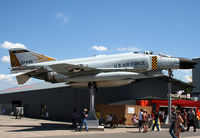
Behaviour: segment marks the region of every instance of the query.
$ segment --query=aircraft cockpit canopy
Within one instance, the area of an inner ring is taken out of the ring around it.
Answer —
[[[144,54],[148,55],[152,55],[154,53],[151,51],[144,51]]]
[[[164,53],[159,53],[159,56],[164,57],[172,57],[170,55],[162,54]]]

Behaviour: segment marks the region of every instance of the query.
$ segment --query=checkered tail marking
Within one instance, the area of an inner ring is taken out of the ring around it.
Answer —
[[[10,51],[10,57],[11,67],[17,67],[21,66],[21,65],[19,61],[14,53],[15,52]]]
[[[157,70],[157,56],[152,56],[152,70]]]

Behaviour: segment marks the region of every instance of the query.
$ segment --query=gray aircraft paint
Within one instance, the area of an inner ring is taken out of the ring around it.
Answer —
[[[121,54],[109,55],[97,56],[84,58],[65,60],[61,60],[59,61],[49,57],[27,50],[23,53],[22,49],[11,49],[10,52],[14,51],[17,58],[22,65],[21,67],[15,67],[11,69],[16,72],[20,72],[25,71],[22,74],[17,76],[18,83],[22,84],[26,82],[30,77],[33,77],[47,81],[55,83],[56,82],[65,82],[72,85],[76,86],[81,85],[79,86],[89,87],[86,85],[90,82],[95,82],[101,86],[105,85],[107,87],[112,87],[112,81],[114,86],[119,85],[123,85],[131,82],[138,78],[142,78],[153,77],[158,75],[162,75],[161,71],[169,69],[178,69],[180,66],[180,62],[179,58],[174,58],[167,56],[153,55],[149,53],[139,54],[141,53],[133,53],[133,52]]]

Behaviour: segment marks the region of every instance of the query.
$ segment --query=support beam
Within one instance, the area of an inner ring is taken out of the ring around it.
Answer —
[[[168,85],[168,111],[169,119],[169,123],[171,123],[171,97],[172,83],[170,82],[170,78],[169,80]]]
[[[95,94],[96,88],[95,90],[94,85],[91,85],[89,90],[90,92],[90,108],[88,116],[88,120],[97,120],[96,114],[95,111]]]
[[[97,129],[104,130],[104,127],[103,126],[99,126],[99,121],[96,116],[95,109],[95,93],[97,89],[96,84],[95,82],[91,82],[89,83],[88,84],[88,85],[90,93],[90,108],[87,120],[89,129]]]
[[[171,69],[169,69],[168,72],[169,77],[168,82],[168,123],[171,123],[171,107],[172,105],[171,104],[171,100],[173,99],[171,99],[172,85],[172,80],[173,74]]]

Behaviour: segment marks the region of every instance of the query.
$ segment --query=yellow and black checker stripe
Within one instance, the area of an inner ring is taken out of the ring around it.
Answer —
[[[157,56],[152,56],[152,70],[157,70]]]
[[[22,65],[20,63],[13,51],[10,51],[10,57],[11,67],[17,67]]]

